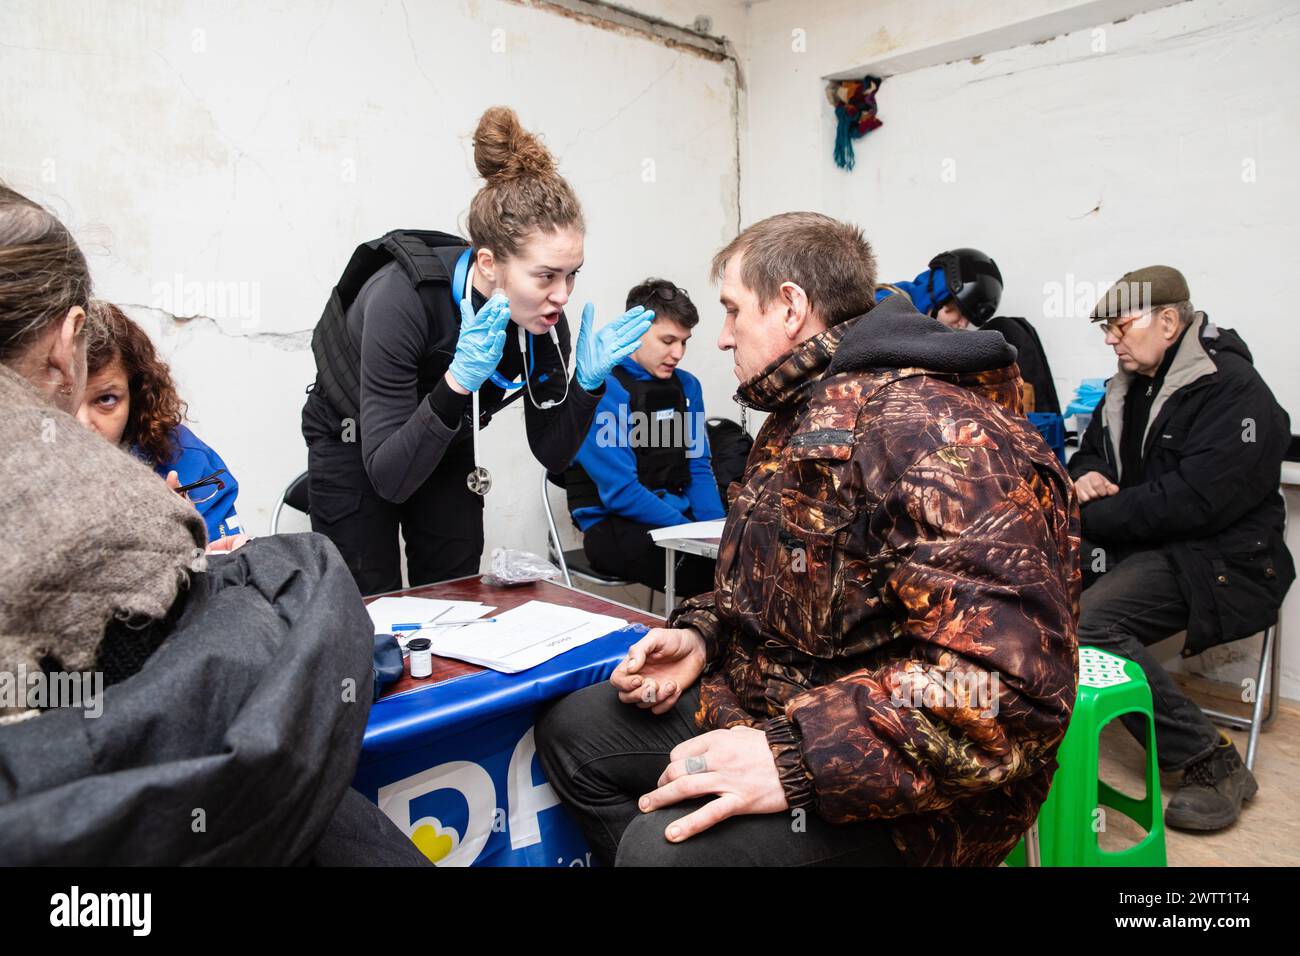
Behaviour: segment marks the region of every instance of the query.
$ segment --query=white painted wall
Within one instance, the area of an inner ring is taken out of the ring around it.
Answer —
[[[586,264],[576,286],[573,322],[587,299],[597,302],[597,324],[619,315],[627,288],[649,274],[666,275],[707,302],[713,298],[704,274],[711,254],[735,233],[738,211],[731,66],[503,0],[407,0],[381,3],[263,2],[20,0],[0,7],[0,178],[57,210],[87,248],[100,296],[120,303],[149,330],[172,366],[198,433],[224,456],[241,483],[240,508],[249,531],[266,533],[272,505],[307,460],[298,424],[304,389],[315,375],[308,337],[354,245],[402,225],[457,231],[476,187],[470,138],[480,111],[496,102],[514,106],[530,129],[542,131],[584,204],[589,226]],[[513,406],[485,433],[486,462],[497,478],[487,513],[487,555],[497,544],[543,552],[546,535],[537,497],[539,467],[525,451],[521,406]],[[703,380],[710,412],[737,416],[729,360],[710,346],[693,350],[686,363]],[[705,307],[699,341],[717,338],[717,310]]]
[[[1096,296],[1084,284],[1106,285],[1128,269],[1162,261],[1187,274],[1195,303],[1224,326],[1237,328],[1251,345],[1259,369],[1300,429],[1300,339],[1289,313],[1299,246],[1300,183],[1293,172],[1300,155],[1300,64],[1295,57],[1300,8],[1287,0],[1190,0],[1112,23],[1100,15],[1116,5],[1048,2],[973,5],[939,0],[861,4],[831,0],[816,5],[770,0],[750,6],[746,159],[742,206],[747,223],[783,210],[808,207],[860,223],[875,244],[885,278],[912,278],[942,248],[973,244],[996,257],[1007,283],[1001,312],[1031,318],[1044,341],[1064,401],[1082,378],[1111,375],[1114,359],[1085,317]],[[856,142],[858,167],[849,174],[832,164],[833,117],[824,97],[825,76],[861,74],[869,64],[910,62],[940,64],[887,77],[878,96],[883,127]],[[1257,666],[1257,640],[1207,653],[1189,666],[1234,682]],[[1284,694],[1300,697],[1300,600],[1291,600],[1284,613]],[[1066,23],[1071,32],[1032,45],[1006,46],[1046,23]],[[1081,291],[1083,315],[1054,313],[1051,292]],[[942,64],[947,50],[983,51],[982,60]],[[1180,666],[1172,641],[1170,666]],[[1292,498],[1292,527],[1300,517]]]

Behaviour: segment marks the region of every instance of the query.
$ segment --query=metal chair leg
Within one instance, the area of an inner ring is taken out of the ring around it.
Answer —
[[[1041,867],[1041,852],[1039,838],[1038,822],[1037,817],[1024,836],[1025,852],[1025,863],[1027,867]]]
[[[666,548],[665,553],[665,618],[671,613],[675,605],[675,583],[676,553],[670,548]]]
[[[1274,703],[1278,690],[1277,684],[1271,680],[1271,665],[1276,653],[1276,624],[1265,632],[1256,687],[1256,695],[1252,711],[1252,717],[1245,762],[1248,770],[1253,770],[1259,735],[1263,725],[1262,714],[1264,703],[1264,680],[1270,678],[1269,688],[1270,710],[1274,710]]]
[[[1277,701],[1280,690],[1281,669],[1280,665],[1281,649],[1281,610],[1277,621],[1272,628],[1273,636],[1272,661],[1268,684],[1270,692],[1268,711],[1261,725],[1263,728],[1267,728],[1277,716]]]
[[[541,484],[541,493],[544,512],[546,516],[548,527],[548,542],[550,547],[554,552],[567,587],[573,587],[572,578],[565,559],[563,549],[558,530],[553,516],[548,491],[548,478],[543,470]]]
[[[1202,707],[1203,714],[1213,722],[1238,730],[1247,731],[1249,735],[1245,763],[1252,771],[1260,732],[1269,722],[1272,717],[1263,715],[1265,690],[1267,686],[1269,710],[1270,715],[1276,711],[1276,700],[1278,692],[1278,660],[1279,656],[1278,625],[1275,624],[1264,631],[1260,659],[1255,688],[1255,697],[1250,718]]]

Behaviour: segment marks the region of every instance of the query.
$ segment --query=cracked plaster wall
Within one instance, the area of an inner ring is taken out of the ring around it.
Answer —
[[[651,273],[670,277],[697,296],[704,318],[686,363],[704,382],[709,412],[737,417],[731,362],[713,347],[720,320],[706,272],[710,255],[734,234],[738,214],[733,66],[503,0],[253,3],[26,0],[0,8],[0,178],[56,209],[87,249],[100,296],[119,302],[147,329],[172,365],[198,433],[224,456],[241,482],[240,510],[250,531],[265,534],[275,500],[307,460],[298,424],[304,389],[314,377],[309,334],[354,245],[402,225],[460,231],[476,181],[469,136],[482,109],[497,102],[515,106],[528,128],[541,131],[584,204],[588,225],[586,260],[569,310],[575,327],[583,301],[596,302],[598,325],[621,313],[626,289]],[[539,467],[527,453],[519,404],[498,415],[482,443],[495,482],[487,510],[485,558],[497,544],[543,552],[546,531],[538,500]]]

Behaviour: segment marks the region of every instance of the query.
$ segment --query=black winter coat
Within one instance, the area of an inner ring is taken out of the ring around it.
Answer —
[[[1296,572],[1284,539],[1285,503],[1279,489],[1282,460],[1290,440],[1289,417],[1253,366],[1250,352],[1236,332],[1211,325],[1206,315],[1198,312],[1193,326],[1183,338],[1154,402],[1144,439],[1140,483],[1126,482],[1119,493],[1089,502],[1081,508],[1083,535],[1090,545],[1122,551],[1157,546],[1166,549],[1191,612],[1183,656],[1254,634],[1275,622],[1284,596]],[[1121,484],[1120,450],[1124,400],[1133,375],[1123,371],[1112,377],[1068,469],[1074,479],[1094,470]]]
[[[375,806],[350,789],[373,696],[373,628],[348,569],[329,540],[313,533],[256,539],[232,554],[209,556],[209,570],[193,577],[178,619],[137,673],[103,690],[101,715],[88,716],[78,709],[47,710],[38,717],[0,727],[0,865],[279,865],[308,863],[422,863],[420,854]]]

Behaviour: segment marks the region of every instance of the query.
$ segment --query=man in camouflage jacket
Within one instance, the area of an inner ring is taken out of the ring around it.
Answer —
[[[550,779],[600,854],[623,864],[901,862],[917,864],[997,865],[1033,821],[1048,789],[1076,692],[1079,517],[1072,485],[1055,457],[1021,413],[1015,353],[996,332],[955,332],[920,314],[900,295],[838,322],[797,320],[852,298],[814,269],[799,282],[781,281],[767,320],[801,328],[791,349],[753,372],[760,326],[741,303],[756,269],[791,267],[766,247],[782,241],[815,250],[828,234],[838,241],[837,262],[854,253],[848,227],[812,214],[789,214],[756,224],[719,255],[728,318],[720,344],[735,348],[742,403],[770,413],[757,438],[721,538],[714,591],[690,600],[637,645],[609,684],[572,695],[538,724],[539,752]],[[865,268],[875,282],[869,250],[859,236]]]

